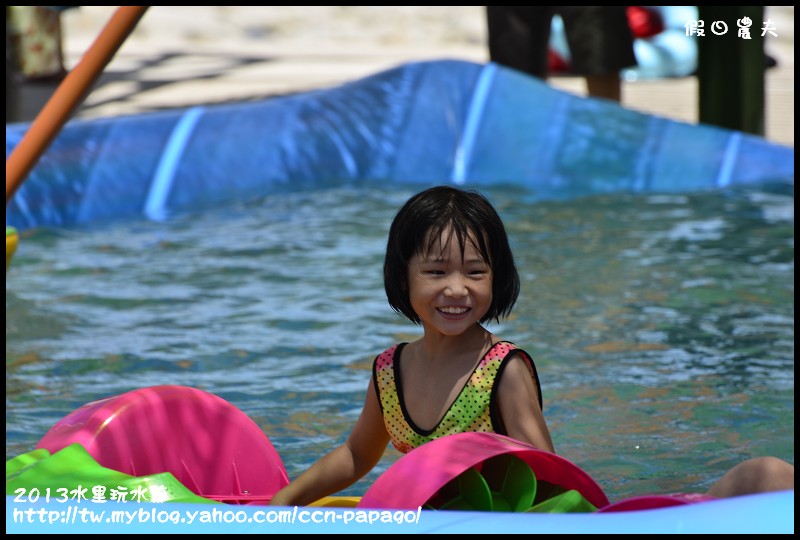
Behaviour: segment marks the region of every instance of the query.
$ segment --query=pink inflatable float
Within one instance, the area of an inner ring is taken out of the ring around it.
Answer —
[[[412,510],[421,507],[445,509],[532,511],[552,495],[562,495],[571,492],[592,506],[585,505],[577,511],[588,511],[607,506],[609,502],[602,489],[588,474],[566,459],[502,435],[486,433],[461,433],[447,436],[430,442],[403,456],[383,473],[366,492],[358,504],[361,508],[402,509]],[[540,511],[554,511],[548,508]]]
[[[261,428],[240,410],[218,396],[190,387],[166,385],[140,389],[86,404],[65,417],[48,431],[37,446],[54,453],[74,443],[80,443],[97,462],[104,467],[135,476],[141,476],[169,472],[186,487],[202,497],[233,504],[266,504],[279,489],[288,484],[288,476],[281,458]]]

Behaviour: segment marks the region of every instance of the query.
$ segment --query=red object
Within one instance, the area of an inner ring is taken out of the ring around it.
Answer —
[[[557,53],[550,48],[548,51],[548,71],[551,73],[563,73],[569,71],[569,64]]]
[[[659,12],[650,8],[639,6],[627,6],[626,11],[629,25],[633,34],[633,38],[648,38],[660,33],[665,29],[663,18]]]
[[[598,512],[608,513],[613,512],[621,512],[647,510],[692,504],[716,500],[716,498],[705,494],[689,493],[674,493],[676,494],[658,495],[647,495],[628,498],[599,509]]]

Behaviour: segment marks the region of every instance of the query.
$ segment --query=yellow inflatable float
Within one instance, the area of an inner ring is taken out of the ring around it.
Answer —
[[[6,229],[6,270],[8,270],[11,260],[13,256],[16,251],[18,244],[18,234],[15,228],[7,226]]]

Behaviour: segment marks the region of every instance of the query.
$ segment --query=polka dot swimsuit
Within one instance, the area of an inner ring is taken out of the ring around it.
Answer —
[[[495,344],[478,364],[462,390],[439,423],[431,430],[422,430],[410,419],[403,401],[402,391],[398,386],[400,356],[405,343],[396,344],[376,357],[373,367],[373,377],[386,428],[394,445],[400,452],[405,453],[427,442],[446,435],[463,432],[481,432],[502,433],[502,428],[499,424],[495,383],[504,369],[507,359],[514,353],[520,353],[529,364],[541,400],[541,391],[534,364],[528,353],[509,342],[502,341]]]

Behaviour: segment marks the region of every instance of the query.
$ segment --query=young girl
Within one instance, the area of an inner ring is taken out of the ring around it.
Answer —
[[[384,282],[389,304],[396,311],[422,327],[425,334],[414,342],[396,344],[376,356],[363,409],[348,439],[275,495],[270,504],[280,506],[305,505],[349,487],[370,471],[380,460],[389,441],[404,454],[424,443],[449,434],[472,431],[501,433],[548,451],[555,452],[542,410],[541,388],[534,363],[526,351],[488,331],[482,324],[508,315],[516,301],[521,285],[502,220],[488,200],[478,193],[448,186],[430,188],[412,197],[398,212],[390,228],[384,267]],[[774,458],[759,458],[736,466],[708,492],[717,497],[769,490],[793,489],[793,466]]]

